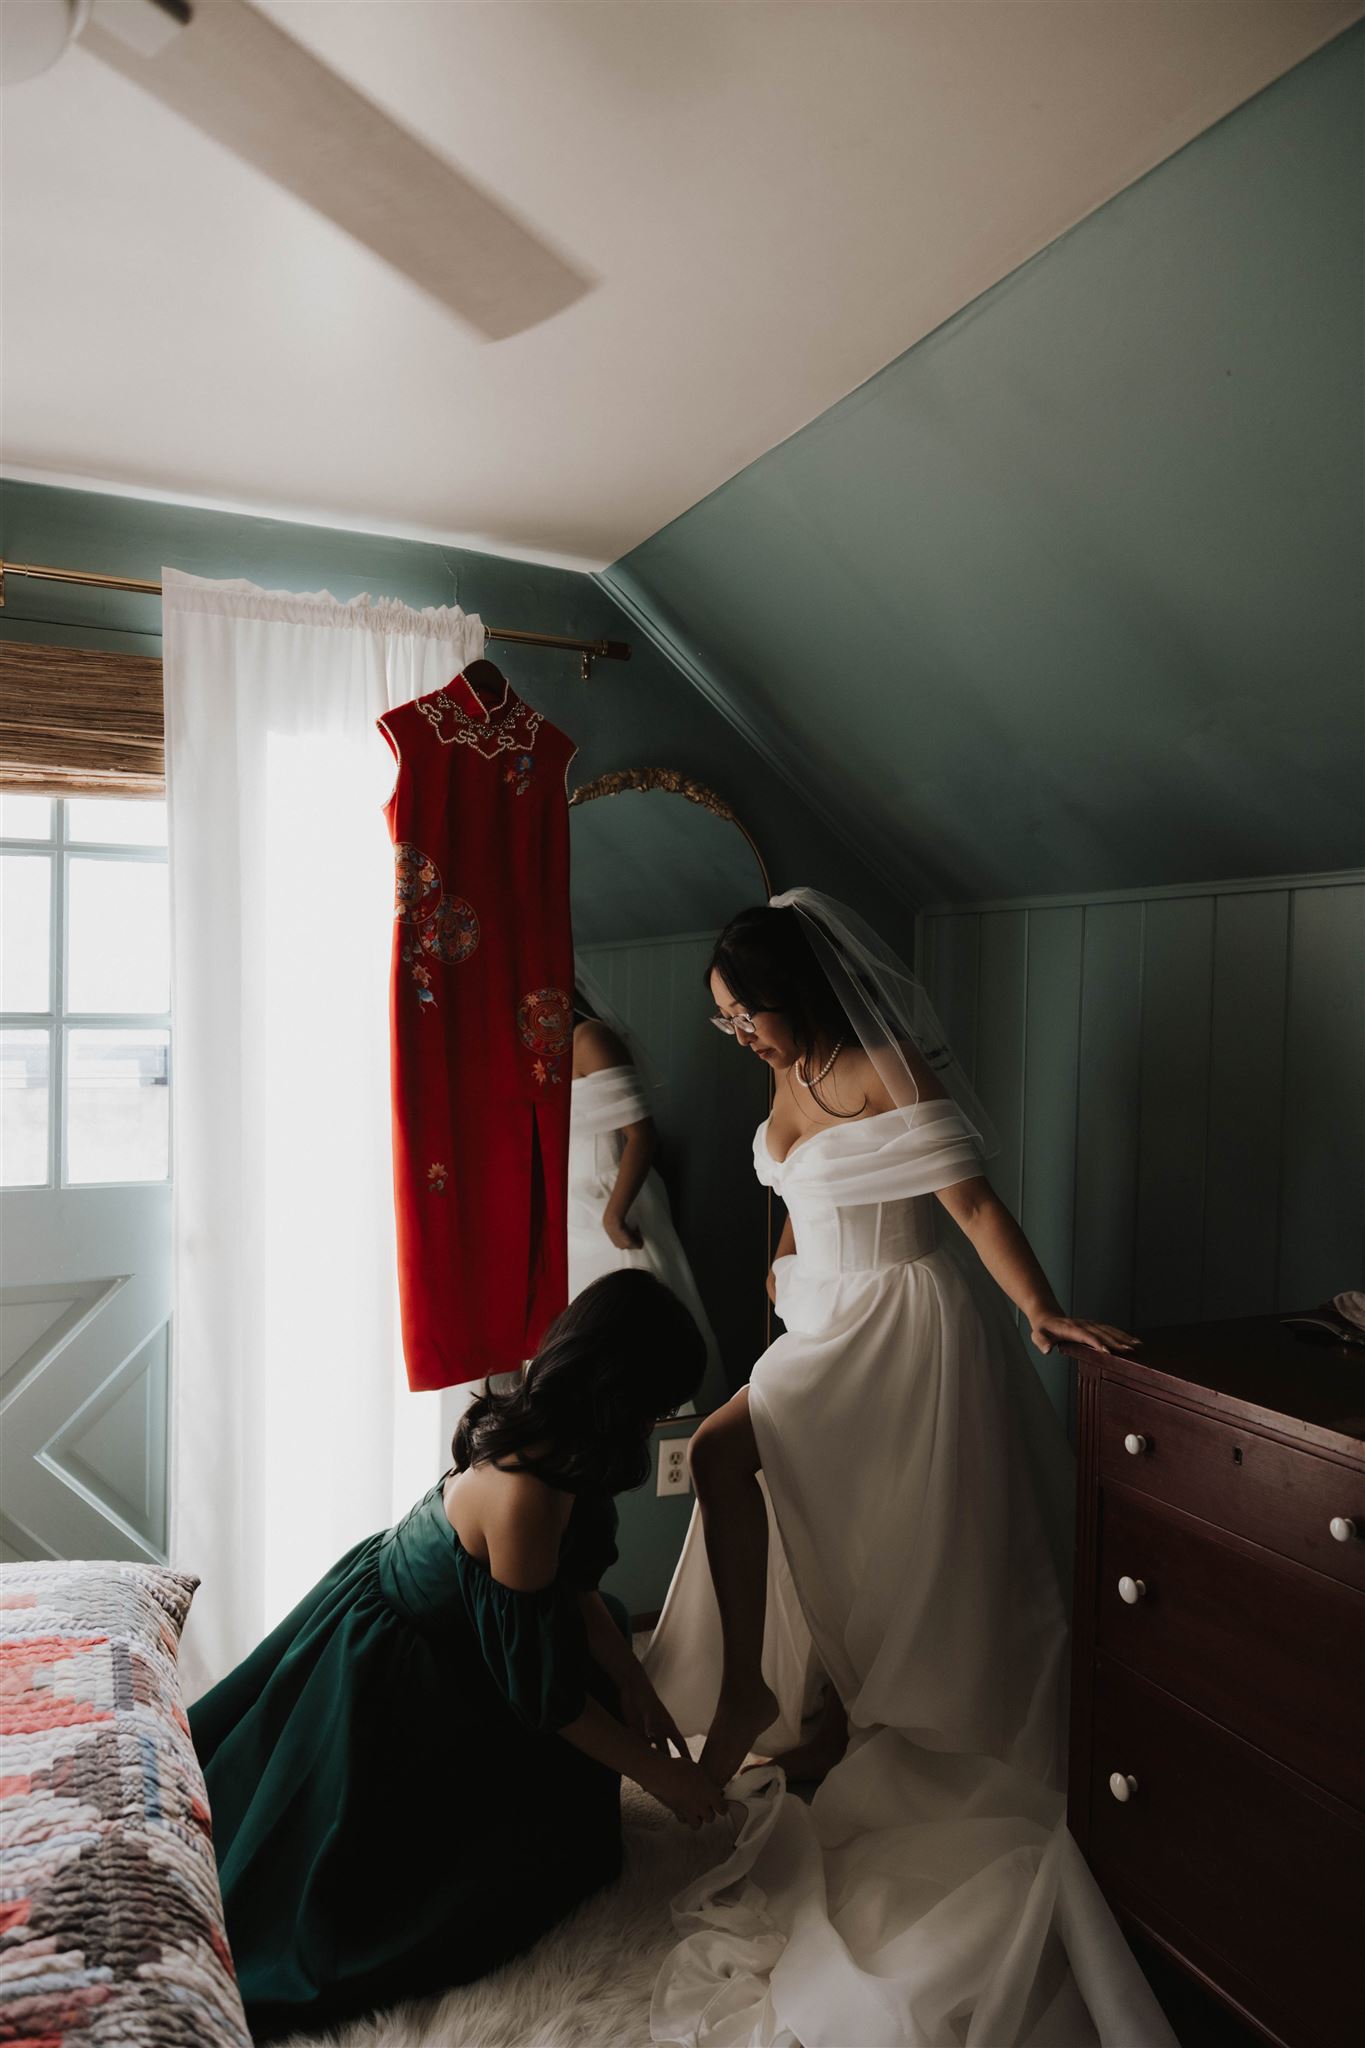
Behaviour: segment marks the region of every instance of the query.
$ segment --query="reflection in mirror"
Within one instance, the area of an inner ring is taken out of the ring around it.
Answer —
[[[706,1024],[712,1006],[703,979],[718,930],[736,910],[769,895],[767,871],[745,829],[716,794],[669,771],[643,770],[600,778],[572,797],[572,906],[578,975],[570,1154],[569,1245],[571,1294],[619,1264],[647,1265],[687,1301],[709,1341],[710,1363],[698,1406],[707,1411],[743,1383],[767,1339],[767,1196],[752,1172],[752,1137],[768,1109],[769,1077],[761,1062]]]

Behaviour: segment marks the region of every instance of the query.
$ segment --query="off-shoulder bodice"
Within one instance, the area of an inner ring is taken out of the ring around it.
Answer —
[[[570,1100],[571,1130],[574,1135],[618,1130],[648,1117],[650,1113],[635,1066],[624,1064],[595,1070],[572,1079]]]
[[[768,1121],[755,1132],[754,1160],[757,1177],[779,1195],[791,1216],[802,1274],[808,1276],[874,1270],[925,1257],[937,1243],[933,1193],[981,1172],[980,1156],[953,1102],[936,1100],[822,1128],[796,1145],[783,1161],[776,1160],[768,1148]]]

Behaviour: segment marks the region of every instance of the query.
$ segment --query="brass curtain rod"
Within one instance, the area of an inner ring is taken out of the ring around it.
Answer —
[[[629,661],[631,649],[628,642],[606,639],[587,641],[541,633],[486,627],[486,639],[522,645],[577,652],[580,656],[582,681],[589,681],[593,659]],[[59,583],[86,585],[158,596],[163,593],[159,582],[0,560],[0,609],[5,603],[4,580],[7,575]]]

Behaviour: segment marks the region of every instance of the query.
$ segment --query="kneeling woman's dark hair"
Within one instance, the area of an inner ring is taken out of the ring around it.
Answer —
[[[697,1394],[707,1362],[704,1341],[691,1314],[665,1284],[644,1270],[627,1269],[603,1277],[584,1289],[551,1325],[537,1353],[513,1387],[476,1397],[460,1421],[451,1448],[457,1470],[488,1462],[509,1463],[569,1492],[615,1494],[641,1484],[650,1472],[649,1433],[654,1423]]]

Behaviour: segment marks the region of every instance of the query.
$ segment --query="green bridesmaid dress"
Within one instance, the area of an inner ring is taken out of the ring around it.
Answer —
[[[615,1712],[615,1689],[591,1660],[577,1593],[594,1588],[616,1554],[613,1502],[584,1496],[574,1501],[553,1585],[534,1594],[507,1589],[462,1548],[447,1519],[438,1483],[396,1527],[353,1548],[246,1660],[190,1710],[190,1726],[207,1783],[229,1938],[253,2034],[258,2040],[325,2025],[477,1978],[530,1944],[621,1869],[619,1778],[554,1732],[579,1716],[590,1694]]]

